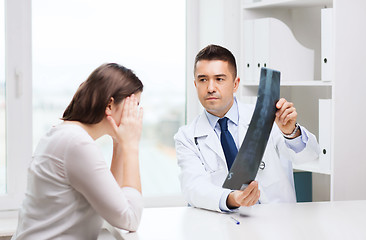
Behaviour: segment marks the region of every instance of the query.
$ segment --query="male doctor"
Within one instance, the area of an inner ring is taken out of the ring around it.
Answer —
[[[240,104],[234,96],[241,80],[237,77],[236,62],[232,53],[225,48],[215,45],[209,45],[200,51],[195,58],[194,75],[194,82],[200,102],[205,109],[203,113],[196,117],[189,125],[181,127],[174,137],[178,161],[181,171],[180,177],[181,187],[184,195],[189,204],[195,207],[208,209],[223,212],[231,211],[241,206],[251,206],[257,203],[296,202],[293,175],[292,161],[308,161],[317,159],[320,151],[318,144],[314,135],[297,123],[297,112],[292,103],[282,98],[276,104],[277,109],[275,121],[263,157],[262,162],[255,181],[251,182],[244,191],[227,189],[222,187],[232,163],[247,131],[255,106]]]

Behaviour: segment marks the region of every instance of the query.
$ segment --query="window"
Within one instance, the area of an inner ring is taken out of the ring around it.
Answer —
[[[173,136],[181,125],[184,125],[185,113],[185,1],[160,0],[156,1],[144,0],[131,1],[127,0],[108,0],[104,1],[66,0],[62,1],[32,0],[33,69],[33,149],[41,137],[51,126],[59,123],[63,112],[78,87],[96,67],[106,62],[116,62],[132,69],[145,85],[140,104],[144,107],[144,124],[140,152],[142,187],[144,197],[150,198],[171,197],[176,196],[179,200],[180,190]],[[112,154],[112,143],[109,137],[103,137],[97,141],[104,151],[106,160],[110,161]],[[166,204],[162,200],[160,204]]]
[[[4,195],[6,192],[6,133],[6,123],[5,118],[6,120],[5,101],[5,53],[5,38],[5,23],[4,18],[5,14],[4,9],[4,0],[0,0],[0,54],[0,69],[0,195]]]
[[[32,125],[31,116],[32,112],[31,95],[31,48],[30,1],[26,0],[0,0],[1,10],[4,14],[0,14],[0,57],[0,145],[0,187],[1,191],[0,196],[0,210],[18,209],[24,196],[24,191],[26,183],[27,167],[31,159],[32,151],[31,144],[32,138]]]

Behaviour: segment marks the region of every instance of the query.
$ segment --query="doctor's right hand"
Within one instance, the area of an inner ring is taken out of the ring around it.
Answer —
[[[228,195],[227,202],[226,200],[227,207],[231,209],[240,207],[241,206],[246,206],[248,207],[253,205],[257,203],[259,199],[260,195],[260,191],[258,188],[258,182],[254,181],[253,181],[243,190],[236,190],[232,192]]]

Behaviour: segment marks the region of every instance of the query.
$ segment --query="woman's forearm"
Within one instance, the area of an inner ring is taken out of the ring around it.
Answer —
[[[120,187],[131,187],[136,189],[141,193],[141,186],[139,166],[139,153],[138,146],[134,146],[132,145],[128,146],[124,146],[117,144],[119,143],[114,143],[113,148],[113,155],[111,167],[111,171],[113,175]]]

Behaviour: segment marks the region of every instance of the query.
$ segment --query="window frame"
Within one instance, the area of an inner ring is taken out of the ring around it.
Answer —
[[[5,51],[6,113],[6,185],[7,193],[0,196],[0,210],[13,210],[19,208],[23,199],[26,186],[27,172],[27,168],[31,160],[32,154],[32,56],[31,52],[32,48],[31,37],[31,1],[23,0],[5,0]]]

